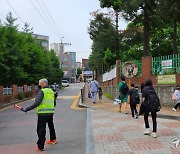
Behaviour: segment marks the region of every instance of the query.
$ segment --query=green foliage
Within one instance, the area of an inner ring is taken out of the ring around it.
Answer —
[[[55,82],[59,83],[61,80],[62,75],[62,71],[59,66],[61,66],[58,64],[60,64],[58,59],[55,55],[53,51],[48,52],[44,50],[44,48],[40,45],[37,42],[32,36],[31,31],[28,27],[28,25],[25,25],[24,32],[18,32],[17,28],[19,27],[13,24],[17,20],[13,18],[11,13],[9,13],[7,17],[7,21],[4,25],[0,25],[0,74],[1,76],[0,81],[0,85],[4,85],[5,86],[15,84],[19,85],[37,83],[39,79],[43,77],[48,78],[51,82]]]
[[[77,79],[80,75],[81,73],[82,75],[82,70],[79,66],[77,69]]]
[[[90,25],[90,26],[88,29],[88,30],[90,37],[93,41],[92,49],[92,53],[90,54],[88,64],[91,68],[93,70],[97,70],[99,74],[102,74],[103,70],[102,71],[102,66],[105,64],[104,59],[105,53],[108,48],[113,52],[111,53],[115,53],[115,39],[116,33],[115,29],[112,24],[112,22],[110,18],[106,17],[101,13],[95,16],[95,19],[91,20]],[[113,60],[115,64],[116,59],[113,59]]]
[[[105,64],[110,66],[115,64],[114,58],[115,60],[116,56],[114,53],[112,53],[110,49],[107,49],[105,53],[104,59],[105,63]]]

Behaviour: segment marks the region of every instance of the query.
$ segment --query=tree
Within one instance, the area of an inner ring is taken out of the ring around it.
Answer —
[[[110,18],[106,17],[101,13],[99,15],[98,13],[92,21],[91,19],[90,25],[88,29],[88,32],[93,42],[92,47],[92,52],[89,57],[88,66],[90,66],[92,70],[96,70],[98,74],[99,75],[103,73],[104,61],[104,56],[107,49],[108,47],[114,54],[115,52],[115,43],[116,33],[115,29],[112,25],[112,22]],[[117,59],[114,59],[114,63],[116,60]]]
[[[110,49],[107,49],[105,53],[104,60],[106,65],[107,65],[111,66],[115,64],[115,61],[114,60],[116,57],[114,53],[112,53]]]
[[[82,75],[82,70],[79,66],[77,69],[77,77],[78,79],[81,73]]]
[[[116,37],[115,42],[115,46],[116,48],[115,47],[116,54],[116,58],[118,61],[119,57],[119,33],[118,26],[119,28],[118,24],[119,20],[118,21],[119,17],[119,12],[121,12],[121,10],[122,0],[108,0],[110,1],[104,0],[99,0],[100,2],[100,6],[103,8],[107,7],[108,8],[113,8],[115,12],[116,19],[115,20],[116,33],[115,37],[116,35],[115,39]]]
[[[25,32],[18,32],[18,26],[13,23],[17,20],[13,18],[11,13],[10,12],[7,16],[7,21],[5,25],[0,24],[0,68],[1,76],[0,81],[0,85],[8,86],[14,84],[20,85],[27,84],[37,83],[39,79],[44,77],[49,79],[51,83],[52,82],[56,82],[59,83],[61,82],[62,74],[63,74],[61,69],[60,68],[60,63],[58,59],[53,51],[48,52],[44,50],[44,49],[32,36],[27,27]]]
[[[166,23],[172,23],[173,31],[173,53],[176,54],[177,52],[177,23],[180,22],[180,1],[178,0],[159,0],[159,13],[161,17],[165,22]]]

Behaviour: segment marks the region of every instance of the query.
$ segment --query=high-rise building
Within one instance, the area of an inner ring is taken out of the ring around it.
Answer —
[[[76,68],[81,68],[82,66],[81,67],[81,62],[76,62]]]
[[[60,52],[62,54],[64,50],[62,49],[63,47],[61,43],[53,43],[50,45],[50,49],[53,49],[57,56],[59,56]]]
[[[76,82],[76,52],[63,52],[65,53],[59,54],[59,58],[61,63],[62,71],[63,69],[64,74],[63,78],[69,81],[70,82]]]

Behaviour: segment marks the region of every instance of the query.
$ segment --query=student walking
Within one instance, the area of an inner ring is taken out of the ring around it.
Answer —
[[[56,134],[55,132],[53,120],[54,108],[56,104],[55,97],[54,93],[51,88],[48,88],[48,83],[47,79],[43,79],[39,80],[39,85],[41,88],[38,93],[36,97],[35,102],[31,105],[25,108],[20,109],[25,112],[29,111],[35,108],[36,108],[36,114],[38,115],[37,128],[37,132],[38,138],[36,150],[39,151],[44,151],[44,146],[46,138],[46,123],[48,123],[48,125],[50,133],[50,140],[47,141],[48,144],[55,144],[57,143],[56,138]]]
[[[145,129],[144,135],[149,135],[150,133],[150,128],[148,118],[150,111],[151,113],[153,124],[153,130],[151,136],[155,138],[157,137],[157,133],[156,135],[157,129],[157,113],[156,113],[158,109],[155,110],[151,108],[151,104],[154,103],[155,103],[155,99],[154,100],[151,98],[155,98],[155,96],[157,96],[157,95],[154,88],[151,80],[150,79],[146,80],[145,86],[142,93],[143,101],[144,101],[143,103],[145,108],[144,117],[145,126],[146,130]],[[156,103],[155,106],[159,107],[158,103]]]
[[[121,81],[118,85],[119,94],[120,92],[119,98],[121,101],[120,105],[119,106],[119,112],[121,112],[121,109],[123,102],[125,106],[125,114],[127,114],[127,104],[128,90],[129,90],[128,85],[125,81],[125,77],[121,77]]]
[[[101,104],[102,99],[103,91],[101,87],[99,87],[98,92],[98,94],[100,102]]]
[[[90,88],[90,92],[92,95],[92,101],[95,105],[96,101],[96,98],[99,87],[99,83],[96,81],[96,77],[94,80],[90,82],[89,86]]]
[[[172,110],[175,111],[177,111],[178,108],[178,106],[180,110],[180,87],[178,84],[176,87],[175,93],[174,91],[173,98],[171,98],[175,101],[175,105]]]
[[[131,88],[128,93],[128,102],[130,105],[131,110],[132,114],[132,118],[137,119],[138,117],[138,113],[136,107],[138,103],[139,105],[140,99],[139,94],[137,89],[136,89],[134,84],[132,82],[131,87]]]

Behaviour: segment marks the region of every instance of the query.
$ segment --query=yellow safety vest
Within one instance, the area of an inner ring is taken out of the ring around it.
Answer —
[[[44,95],[43,99],[41,103],[36,109],[36,113],[39,114],[43,114],[54,113],[54,92],[49,88],[43,88],[45,89],[41,89]]]

